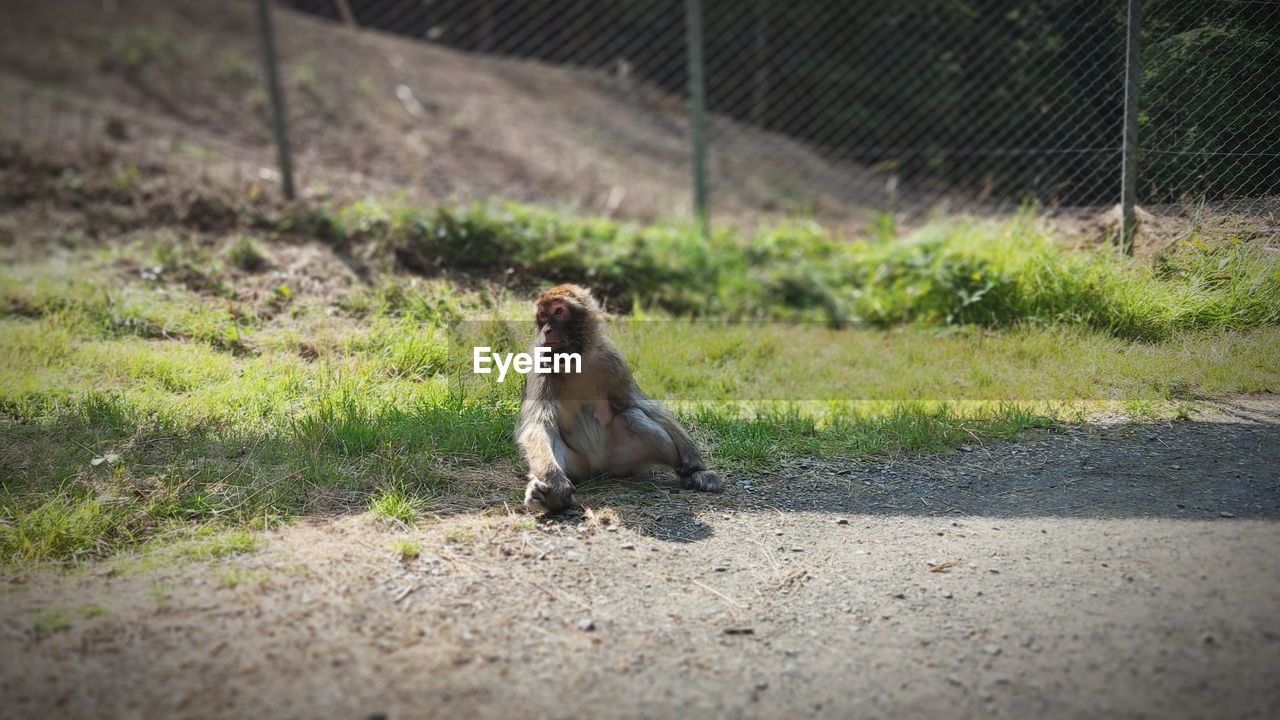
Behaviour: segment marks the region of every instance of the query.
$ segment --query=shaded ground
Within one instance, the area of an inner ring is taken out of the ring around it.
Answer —
[[[587,514],[536,523],[518,510],[451,516],[417,529],[389,529],[364,516],[318,519],[270,533],[257,552],[221,561],[173,566],[115,562],[74,573],[30,573],[9,578],[0,615],[0,688],[5,716],[416,717],[428,716],[641,717],[1047,716],[1052,717],[1275,717],[1280,707],[1280,564],[1280,399],[1254,395],[1183,422],[1089,425],[928,458],[848,464],[800,460],[767,477],[740,478],[725,496],[679,493],[660,487],[607,485],[586,490]],[[391,542],[420,540],[421,556],[402,561]],[[64,623],[49,623],[50,608],[63,608]]]

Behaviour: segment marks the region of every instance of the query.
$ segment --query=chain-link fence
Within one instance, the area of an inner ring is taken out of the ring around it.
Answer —
[[[1093,222],[1122,203],[1127,158],[1139,218],[1164,235],[1200,230],[1280,234],[1280,0],[848,0],[279,0],[274,2],[282,82],[300,187],[305,193],[391,187],[429,203],[507,198],[572,206],[592,213],[644,219],[692,217],[700,166],[715,225],[740,225],[794,215],[845,227],[922,216],[937,208],[998,213],[1026,204]],[[196,157],[236,156],[254,180],[273,179],[270,112],[255,3],[76,2],[100,27],[102,66],[120,84],[81,82],[84,98],[29,85],[5,94],[7,122],[24,136],[63,128],[76,137],[121,117],[145,140],[177,134]],[[59,124],[31,118],[56,105],[105,116]],[[63,57],[31,59],[27,77],[53,78]],[[17,22],[10,45],[17,49],[32,30]],[[31,1],[29,15],[54,11]],[[15,50],[5,64],[28,62]]]
[[[999,208],[1030,201],[1049,208],[1106,208],[1122,202],[1127,57],[1133,58],[1136,101],[1135,186],[1137,205],[1159,215],[1191,217],[1220,229],[1275,232],[1280,167],[1280,3],[1273,0],[1066,0],[1030,2],[763,0],[497,1],[293,0],[287,4],[308,12],[348,21],[481,55],[521,57],[596,71],[594,78],[624,98],[626,112],[641,110],[682,136],[697,134],[688,112],[690,73],[700,55],[707,111],[706,168],[713,214],[735,215],[745,208],[854,220],[879,211],[916,212],[941,205],[971,209]],[[667,155],[672,166],[690,151],[677,145],[656,146],[619,134],[612,140],[636,156]],[[1135,47],[1127,47],[1130,5],[1136,6]],[[700,38],[689,34],[691,10],[702,18]]]

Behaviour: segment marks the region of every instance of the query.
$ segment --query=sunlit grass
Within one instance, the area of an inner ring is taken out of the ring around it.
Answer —
[[[1191,400],[1237,392],[1280,391],[1277,263],[1244,246],[1186,247],[1152,268],[1050,246],[1026,220],[994,228],[963,223],[902,240],[840,245],[813,229],[780,229],[747,246],[725,237],[712,249],[693,249],[679,229],[654,230],[530,215],[528,209],[496,215],[477,210],[428,227],[480,232],[476,258],[522,241],[532,244],[507,258],[535,277],[586,274],[614,293],[631,291],[627,315],[609,328],[645,391],[673,405],[730,480],[766,471],[790,455],[848,458],[926,451],[997,438],[1106,410],[1141,417],[1177,417]],[[194,527],[238,533],[318,510],[366,511],[401,524],[413,523],[439,501],[481,497],[519,502],[521,485],[512,437],[521,381],[470,374],[471,344],[519,349],[528,333],[526,300],[505,293],[486,298],[445,281],[386,276],[336,299],[240,297],[223,289],[215,262],[204,276],[177,282],[115,272],[120,261],[157,262],[175,274],[195,271],[202,256],[163,242],[0,271],[0,556],[16,563],[95,557]],[[425,243],[420,212],[372,205],[349,207],[331,221],[356,234]],[[212,559],[253,548],[247,533],[218,540],[197,538],[183,557]],[[236,268],[258,267],[266,246],[237,235],[222,252]],[[675,317],[680,310],[738,319],[733,323]]]
[[[369,510],[377,517],[393,521],[405,525],[411,524],[418,518],[421,511],[421,501],[399,489],[383,489],[371,497],[369,501]]]

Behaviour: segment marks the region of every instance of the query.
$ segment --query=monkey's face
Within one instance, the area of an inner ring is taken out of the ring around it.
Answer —
[[[575,351],[579,348],[573,347],[572,337],[576,334],[572,332],[576,320],[574,309],[566,302],[559,300],[552,300],[538,304],[535,319],[537,330],[537,345],[550,348],[554,351]]]

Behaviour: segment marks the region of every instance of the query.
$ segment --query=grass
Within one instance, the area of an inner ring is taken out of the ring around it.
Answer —
[[[390,490],[384,489],[370,498],[369,509],[375,516],[405,525],[409,525],[416,521],[420,513],[421,501],[400,490]]]
[[[167,31],[140,27],[116,33],[111,36],[108,58],[112,66],[128,73],[136,73],[153,64],[171,62],[178,54],[178,40]]]
[[[322,225],[339,238],[385,243],[405,269],[428,274],[449,271],[507,271],[526,277],[581,281],[611,298],[621,309],[658,308],[674,314],[736,319],[820,320],[836,326],[864,323],[882,327],[914,322],[1005,327],[1030,322],[1081,325],[1129,339],[1159,340],[1190,329],[1231,329],[1280,324],[1280,263],[1255,243],[1185,243],[1153,269],[1106,252],[1078,252],[1060,246],[1030,214],[1003,224],[968,219],[937,222],[902,240],[887,228],[868,241],[839,240],[810,224],[785,225],[745,238],[725,230],[705,243],[693,229],[679,226],[639,226],[579,218],[517,205],[424,210],[410,206],[363,201],[321,214],[309,224]]]
[[[252,237],[241,234],[228,250],[228,258],[232,264],[244,271],[252,273],[261,272],[269,267],[269,260],[260,246]]]
[[[443,533],[443,537],[446,543],[455,544],[465,544],[473,542],[479,537],[479,533],[475,528],[467,526],[455,525],[446,528]]]
[[[521,208],[428,211],[368,202],[289,216],[289,232],[319,233],[337,246],[385,247],[397,268],[485,271],[508,266],[530,281],[576,279],[589,282],[625,313],[610,329],[646,391],[671,403],[730,478],[766,471],[782,457],[801,455],[847,458],[938,450],[955,444],[1001,438],[1106,408],[1140,416],[1176,416],[1194,398],[1280,389],[1280,264],[1251,243],[1188,244],[1150,265],[1056,247],[1028,217],[1001,224],[934,225],[908,238],[841,243],[808,226],[779,229],[748,240],[724,234],[705,246],[685,229],[624,226]],[[520,295],[473,292],[448,279],[424,279],[389,272],[341,294],[237,288],[229,269],[253,273],[270,266],[272,243],[254,229],[197,247],[167,235],[0,270],[0,462],[0,558],[18,564],[91,558],[164,537],[164,559],[216,559],[256,548],[252,530],[317,510],[360,511],[408,526],[438,502],[519,503],[522,485],[511,435],[521,384],[470,374],[471,345],[518,349],[527,337],[526,300]]]
[[[392,543],[393,549],[402,561],[406,562],[418,558],[421,554],[423,547],[421,542],[416,540],[400,539]]]
[[[268,580],[268,576],[261,572],[251,571],[238,568],[234,568],[222,574],[219,580],[221,586],[228,589],[232,589],[243,586],[256,586],[264,584]]]
[[[38,637],[44,637],[71,629],[80,621],[100,617],[106,614],[106,610],[98,605],[86,604],[70,608],[54,606],[42,608],[32,613],[31,618],[33,633]]]

